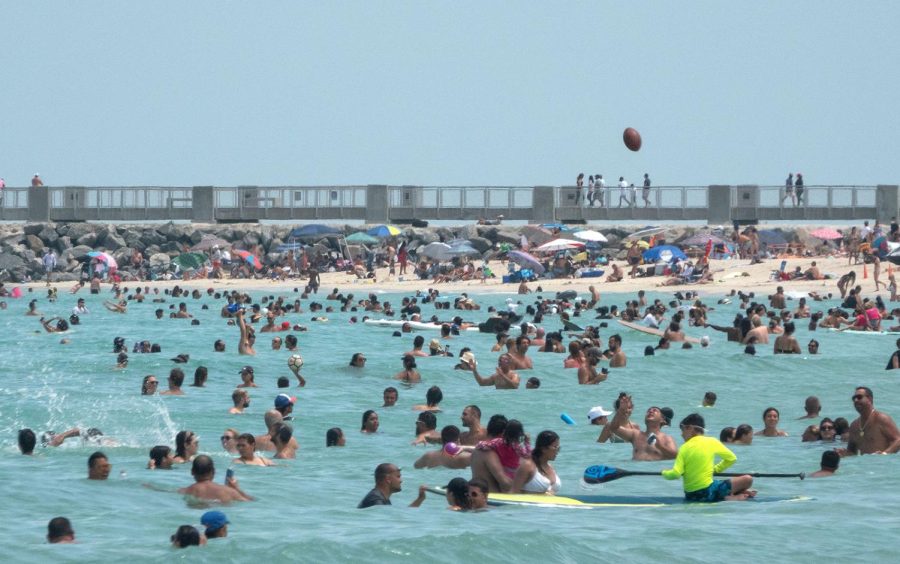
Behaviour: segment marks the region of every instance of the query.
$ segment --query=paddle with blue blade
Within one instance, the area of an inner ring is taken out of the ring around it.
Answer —
[[[612,481],[629,476],[660,476],[660,472],[644,471],[631,471],[603,465],[594,465],[586,468],[583,478],[585,482],[589,484],[600,484]],[[805,478],[805,473],[796,473],[792,474],[784,473],[717,473],[716,476],[733,477],[747,475],[757,478],[798,478],[802,480]]]

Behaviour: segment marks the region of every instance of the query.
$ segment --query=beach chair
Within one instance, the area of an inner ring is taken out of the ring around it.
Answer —
[[[779,269],[773,270],[771,276],[771,280],[775,281],[779,281],[784,280],[785,269],[787,264],[787,260],[782,260]]]

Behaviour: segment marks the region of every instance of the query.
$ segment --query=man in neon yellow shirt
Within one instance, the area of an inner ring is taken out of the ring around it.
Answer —
[[[686,501],[695,502],[742,501],[753,497],[756,492],[749,489],[752,485],[753,478],[747,474],[724,480],[713,480],[713,474],[722,472],[736,462],[736,456],[717,439],[705,436],[705,422],[701,415],[694,413],[684,418],[680,425],[682,436],[685,442],[679,449],[673,468],[662,471],[662,477],[672,480],[682,477]],[[715,457],[722,459],[715,465]]]

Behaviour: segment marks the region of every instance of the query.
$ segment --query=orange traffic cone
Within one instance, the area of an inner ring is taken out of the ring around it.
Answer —
[[[866,279],[868,278],[867,266],[864,262],[863,278]]]

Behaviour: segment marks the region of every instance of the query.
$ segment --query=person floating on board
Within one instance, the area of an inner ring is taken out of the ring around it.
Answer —
[[[694,413],[685,417],[681,422],[680,426],[684,444],[679,448],[673,468],[660,472],[663,477],[670,480],[682,478],[686,502],[695,502],[743,501],[755,496],[756,492],[750,489],[753,479],[750,475],[743,475],[724,480],[714,480],[712,474],[722,472],[736,462],[736,455],[715,438],[705,436],[705,421],[701,415]],[[716,456],[722,459],[714,465]]]

